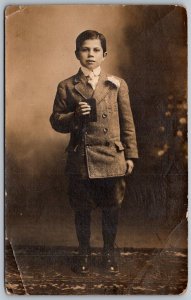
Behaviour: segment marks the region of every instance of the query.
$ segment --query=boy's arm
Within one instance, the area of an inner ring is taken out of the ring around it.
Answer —
[[[125,81],[121,79],[121,82],[118,95],[119,119],[120,119],[121,140],[124,146],[125,150],[125,158],[126,160],[130,160],[138,158],[138,153],[136,137],[135,128],[130,103],[128,87]]]
[[[76,124],[78,119],[74,111],[70,111],[68,107],[66,99],[67,97],[66,92],[66,88],[60,83],[58,86],[56,96],[54,101],[53,110],[53,111],[50,117],[50,122],[53,129],[61,133],[70,133],[74,128],[77,124]]]

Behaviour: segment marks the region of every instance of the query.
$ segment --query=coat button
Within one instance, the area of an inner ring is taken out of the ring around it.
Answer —
[[[105,127],[103,130],[104,133],[107,133],[108,131],[107,127],[106,129]]]
[[[106,118],[107,116],[106,112],[105,114],[104,112],[102,115],[103,118]]]

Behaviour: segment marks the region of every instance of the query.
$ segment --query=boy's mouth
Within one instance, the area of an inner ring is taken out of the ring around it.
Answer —
[[[88,62],[92,63],[96,61],[92,60],[87,60],[87,62]]]

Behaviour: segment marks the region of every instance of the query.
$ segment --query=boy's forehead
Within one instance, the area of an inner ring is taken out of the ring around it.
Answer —
[[[103,47],[101,45],[101,41],[98,39],[88,39],[84,41],[81,46],[83,47],[85,46],[89,47],[87,46],[94,47]]]

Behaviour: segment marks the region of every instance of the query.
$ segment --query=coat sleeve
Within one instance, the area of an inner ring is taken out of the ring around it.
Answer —
[[[128,87],[125,81],[121,79],[121,82],[118,95],[118,100],[119,116],[120,126],[121,142],[123,143],[125,150],[125,158],[128,159],[138,158],[138,153],[136,137],[135,127],[131,108],[130,103]]]
[[[69,133],[75,128],[77,120],[77,119],[73,110],[72,112],[68,105],[67,100],[66,88],[61,82],[58,86],[56,96],[54,101],[53,110],[53,111],[50,117],[50,121],[52,128],[58,132],[63,133]]]

